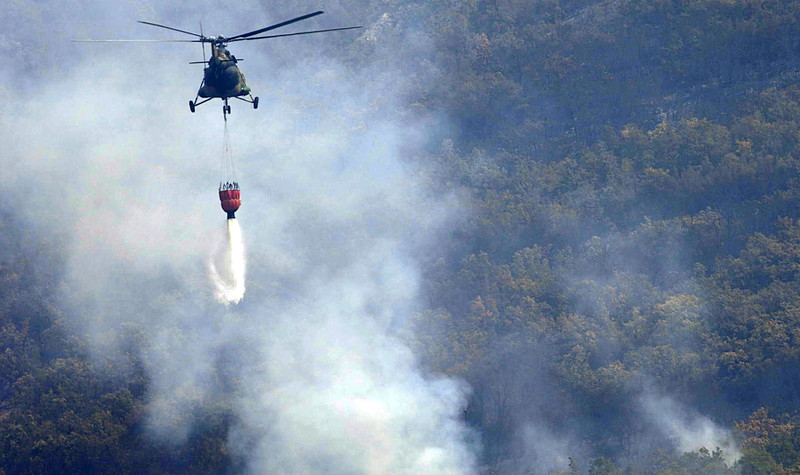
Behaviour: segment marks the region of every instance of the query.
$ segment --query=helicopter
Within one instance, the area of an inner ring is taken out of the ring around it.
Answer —
[[[228,43],[329,32],[363,28],[359,26],[355,26],[296,32],[283,34],[265,35],[262,34],[324,13],[323,11],[317,11],[262,28],[233,36],[205,36],[200,25],[200,34],[156,23],[144,21],[137,22],[186,34],[198,38],[190,40],[97,40],[90,39],[82,40],[72,40],[78,42],[192,42],[201,43],[203,48],[203,61],[194,61],[189,64],[205,64],[204,75],[197,93],[195,99],[189,101],[189,109],[193,114],[197,107],[215,98],[223,99],[223,115],[226,120],[231,111],[228,101],[233,98],[252,104],[254,109],[258,108],[259,98],[253,96],[243,74],[237,65],[242,60],[235,57],[226,47]],[[206,42],[211,45],[211,55],[206,61],[205,48]]]

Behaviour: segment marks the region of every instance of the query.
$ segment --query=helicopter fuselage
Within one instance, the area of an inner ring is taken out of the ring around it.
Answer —
[[[198,96],[204,98],[224,98],[243,96],[249,95],[251,91],[247,85],[243,74],[237,66],[238,60],[222,45],[217,45],[212,42],[212,54],[207,66],[204,70],[204,79],[198,92]]]

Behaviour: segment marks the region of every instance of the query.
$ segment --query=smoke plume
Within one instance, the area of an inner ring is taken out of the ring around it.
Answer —
[[[728,463],[735,463],[742,455],[732,435],[731,431],[716,424],[709,418],[697,413],[691,409],[684,407],[669,397],[652,394],[645,394],[641,401],[642,410],[646,417],[653,423],[655,427],[672,440],[680,452],[691,452],[704,448],[710,451],[723,448],[723,456]]]

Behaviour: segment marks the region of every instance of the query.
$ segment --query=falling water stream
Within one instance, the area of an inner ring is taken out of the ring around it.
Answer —
[[[244,242],[241,228],[237,219],[228,219],[225,239],[219,243],[210,258],[208,263],[209,275],[213,285],[215,298],[221,303],[228,304],[241,302],[245,292],[246,259]]]

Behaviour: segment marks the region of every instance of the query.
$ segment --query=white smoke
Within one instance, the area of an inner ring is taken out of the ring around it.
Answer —
[[[221,303],[227,304],[238,303],[244,298],[245,290],[246,258],[244,241],[240,225],[237,219],[227,219],[225,239],[220,241],[210,256],[208,263],[209,277],[213,286],[214,297]]]
[[[673,440],[677,448],[681,453],[697,451],[702,448],[712,451],[722,449],[726,463],[731,464],[738,460],[741,456],[738,446],[733,438],[731,431],[721,427],[708,418],[666,396],[647,393],[641,398],[641,406],[646,417],[666,436]]]
[[[249,454],[251,473],[463,474],[472,472],[472,457],[463,442],[465,432],[458,419],[463,402],[463,387],[448,379],[426,379],[420,375],[413,356],[401,341],[387,334],[386,328],[371,316],[368,301],[376,295],[357,273],[328,283],[315,282],[315,291],[270,320],[268,332],[253,333],[253,348],[260,348],[259,364],[243,375],[242,385],[245,390],[235,402],[242,421],[234,432],[235,448]],[[411,289],[399,287],[396,299],[403,299]],[[263,319],[253,325],[264,325]]]

